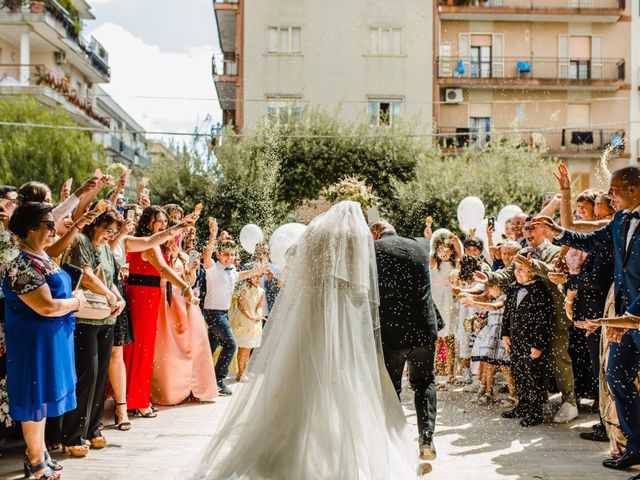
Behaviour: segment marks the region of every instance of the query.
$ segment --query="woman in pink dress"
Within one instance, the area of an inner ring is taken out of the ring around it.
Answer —
[[[170,282],[163,280],[161,284],[161,292],[151,388],[151,399],[154,404],[163,405],[177,405],[191,396],[202,401],[209,401],[218,395],[213,359],[211,353],[205,321],[198,306],[187,302]],[[173,269],[187,284],[194,285],[196,278],[195,274],[199,261],[193,265],[189,265],[188,257],[181,251],[182,238],[180,236],[164,245],[163,250],[168,257]]]
[[[167,279],[175,285],[176,297],[184,297],[187,302],[193,301],[193,294],[190,287],[168,264],[167,257],[157,246],[140,253],[127,253],[127,259],[130,271],[126,291],[127,300],[130,310],[130,317],[133,329],[134,342],[123,347],[123,355],[127,376],[127,406],[129,410],[134,410],[134,414],[148,419],[157,416],[151,404],[150,388],[154,358],[154,350],[157,331],[159,307],[161,303],[161,282]],[[151,205],[144,210],[137,227],[136,237],[146,237],[166,230],[168,220],[165,210]]]

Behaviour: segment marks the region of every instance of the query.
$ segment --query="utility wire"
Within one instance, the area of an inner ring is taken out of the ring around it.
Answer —
[[[483,131],[474,131],[454,133],[440,133],[408,134],[399,133],[385,136],[408,138],[430,138],[449,137],[461,135],[466,136],[476,134],[513,134],[551,132],[569,129],[604,129],[609,127],[618,128],[640,122],[640,121],[613,122],[596,124],[580,127],[569,126],[559,127],[527,128],[517,128]],[[106,134],[129,134],[175,136],[200,137],[211,137],[211,132],[178,132],[156,131],[114,130],[90,127],[42,124],[23,122],[12,122],[0,121],[0,126],[31,128],[51,129],[88,132]],[[283,136],[283,138],[304,139],[326,139],[350,137],[355,138],[376,138],[380,136],[375,134],[327,135],[292,134]],[[237,137],[246,138],[258,137],[253,133],[239,133]]]

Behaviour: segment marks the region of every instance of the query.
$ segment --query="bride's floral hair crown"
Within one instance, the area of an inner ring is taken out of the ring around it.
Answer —
[[[377,205],[378,201],[377,197],[373,194],[372,188],[363,181],[356,177],[345,177],[337,183],[326,188],[322,193],[323,198],[329,203],[334,204],[343,201],[352,201],[359,202],[365,211]]]

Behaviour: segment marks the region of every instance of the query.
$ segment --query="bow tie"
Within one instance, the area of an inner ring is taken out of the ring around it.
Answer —
[[[225,271],[230,271],[234,270],[234,267],[227,267],[226,266]]]
[[[633,219],[640,219],[640,213],[636,211],[632,211],[634,212],[627,212],[623,213],[623,217],[630,220]]]

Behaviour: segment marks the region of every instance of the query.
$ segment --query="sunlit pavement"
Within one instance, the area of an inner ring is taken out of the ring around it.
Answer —
[[[474,395],[458,390],[439,392],[438,424],[435,440],[438,456],[431,464],[434,470],[423,478],[446,480],[461,479],[541,479],[546,480],[625,479],[639,472],[618,472],[606,469],[600,465],[609,444],[584,441],[578,438],[578,433],[588,429],[597,419],[597,415],[581,413],[580,417],[569,425],[544,425],[527,429],[520,428],[516,421],[500,419],[503,406],[479,406],[470,402]],[[230,397],[219,397],[215,403],[188,403],[174,408],[161,408],[157,419],[134,419],[132,431],[122,432],[111,429],[112,419],[106,420],[105,436],[109,443],[106,449],[98,451],[94,450],[84,459],[73,459],[60,454],[53,455],[64,463],[63,480],[123,479],[150,479],[157,480],[185,478],[187,472],[193,471],[196,459],[208,442],[230,401]],[[22,479],[22,449],[16,448],[4,452],[4,458],[0,459],[0,479]],[[410,395],[404,394],[403,402],[408,419],[417,437],[415,418]]]

